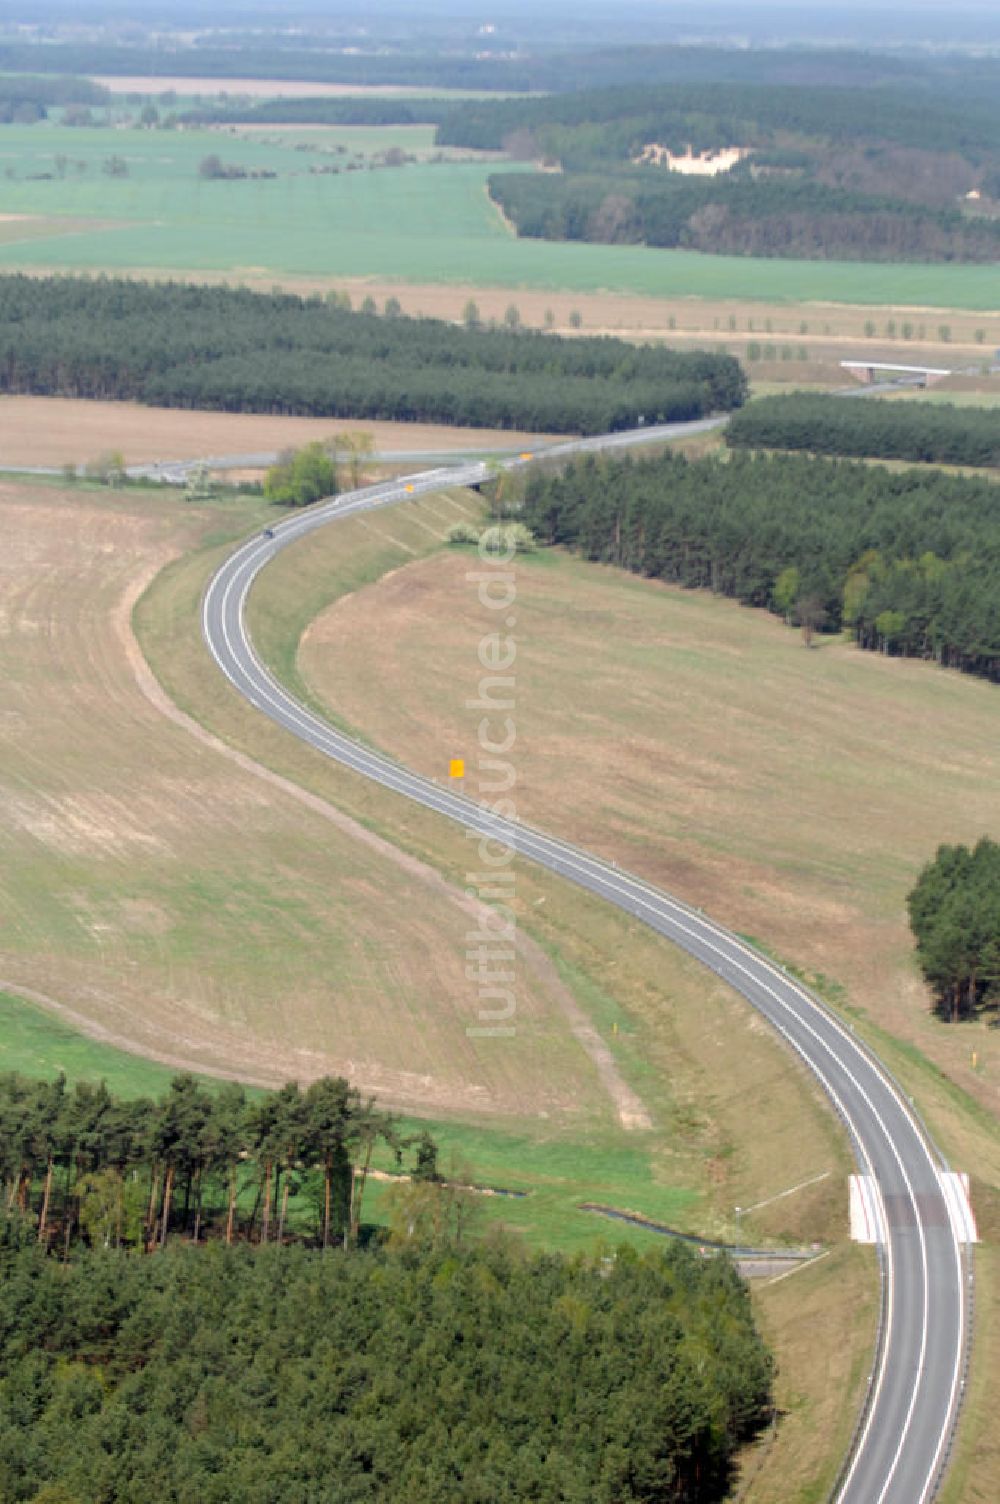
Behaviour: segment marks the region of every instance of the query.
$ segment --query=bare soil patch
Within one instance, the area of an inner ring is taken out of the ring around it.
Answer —
[[[360,429],[372,435],[377,450],[442,452],[530,447],[546,437],[522,432],[449,427],[443,425],[356,421],[205,412],[147,407],[139,404],[22,396],[0,396],[0,457],[6,465],[43,466],[80,465],[106,451],[121,450],[128,464],[276,451]]]
[[[169,76],[118,76],[92,75],[93,81],[116,93],[159,94],[170,90],[182,95],[244,95],[257,98],[378,97],[435,97],[449,92],[428,87],[383,85],[359,85],[287,80]]]

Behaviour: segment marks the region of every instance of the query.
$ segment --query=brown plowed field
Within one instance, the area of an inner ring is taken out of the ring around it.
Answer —
[[[0,462],[6,465],[41,466],[82,465],[108,451],[121,451],[129,464],[273,451],[295,447],[349,430],[370,433],[378,451],[424,451],[439,452],[525,448],[545,437],[532,434],[428,424],[353,421],[226,413],[147,407],[139,404],[22,396],[1,396],[0,401]]]

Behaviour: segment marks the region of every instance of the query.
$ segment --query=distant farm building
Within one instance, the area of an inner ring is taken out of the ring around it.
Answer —
[[[888,363],[868,359],[859,361],[841,361],[840,366],[854,379],[864,384],[871,384],[877,381],[886,380],[921,386],[930,386],[953,373],[950,369]]]
[[[657,143],[646,144],[634,159],[635,163],[664,166],[675,172],[688,175],[714,176],[728,171],[750,154],[749,148],[735,146],[695,153],[689,145],[683,155],[676,155],[667,147]]]

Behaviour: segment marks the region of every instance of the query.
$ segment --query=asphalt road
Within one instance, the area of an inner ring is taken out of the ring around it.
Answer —
[[[235,551],[212,579],[203,602],[204,637],[220,669],[240,693],[264,714],[330,758],[475,832],[509,845],[520,855],[612,903],[694,956],[746,997],[811,1068],[848,1129],[859,1168],[878,1184],[882,1230],[883,1320],[877,1354],[855,1440],[833,1495],[838,1504],[923,1504],[934,1496],[946,1462],[962,1393],[969,1294],[963,1247],[952,1229],[940,1180],[943,1164],[902,1094],[870,1051],[816,999],[776,966],[708,917],[614,865],[516,821],[500,820],[468,798],[354,742],[295,700],[258,661],[247,631],[243,607],[256,575],[285,545],[339,518],[404,502],[445,485],[474,484],[486,478],[486,466],[471,464],[413,475],[344,495],[277,523],[272,540],[258,534]],[[543,452],[563,455],[628,447],[708,429],[719,419],[564,444]]]

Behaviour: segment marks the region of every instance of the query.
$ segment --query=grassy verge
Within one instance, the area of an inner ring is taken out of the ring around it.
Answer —
[[[766,1437],[745,1456],[741,1479],[746,1493],[735,1492],[743,1504],[768,1504],[777,1499],[803,1504],[825,1504],[850,1440],[870,1372],[871,1336],[877,1317],[874,1257],[870,1249],[842,1243],[821,1261],[752,1288],[757,1319],[779,1362],[775,1393],[780,1423],[773,1443]]]
[[[993,1504],[997,1496],[997,1480],[1000,1476],[1000,1439],[995,1422],[996,1396],[996,1356],[1000,1333],[1000,1250],[997,1246],[997,1235],[1000,1230],[999,1203],[994,1194],[989,1217],[984,1219],[984,1201],[980,1188],[974,1187],[981,1229],[985,1223],[989,1229],[990,1243],[975,1251],[975,1337],[970,1374],[964,1400],[963,1416],[951,1462],[940,1496],[941,1504]]]
[[[0,991],[0,1073],[15,1072],[30,1078],[48,1078],[62,1071],[69,1081],[105,1082],[113,1093],[127,1097],[157,1095],[167,1088],[173,1071],[158,1063],[96,1041],[65,1024],[44,1009],[19,996]]]

